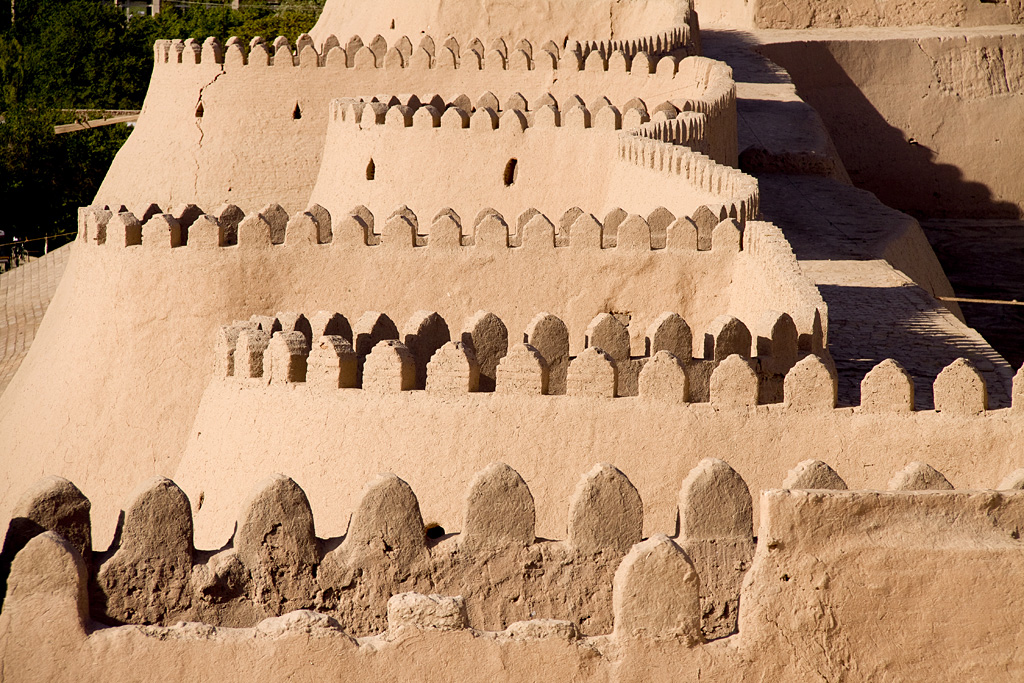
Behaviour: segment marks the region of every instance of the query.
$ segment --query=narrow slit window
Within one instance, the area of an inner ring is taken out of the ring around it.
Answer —
[[[301,115],[302,116],[300,107],[298,103],[297,102],[293,111],[293,119],[297,119],[295,120],[301,119]]]
[[[198,118],[202,118],[204,115],[204,107],[202,103],[200,102],[197,107],[195,111],[195,117]]]
[[[370,181],[375,180],[375,164],[372,158],[371,158],[366,168],[366,179]]]
[[[504,186],[510,186],[515,182],[517,175],[517,159],[513,158],[506,163],[504,174]]]

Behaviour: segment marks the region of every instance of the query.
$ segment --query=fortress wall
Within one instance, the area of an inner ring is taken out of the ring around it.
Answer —
[[[740,604],[740,630],[743,650],[778,652],[780,660],[764,671],[767,679],[785,678],[785,655],[801,660],[813,670],[867,680],[896,676],[904,680],[1014,680],[1022,675],[1020,658],[1015,655],[1021,600],[1012,583],[997,577],[1019,576],[1024,558],[1019,538],[1024,498],[990,491],[918,491],[914,493],[774,490],[761,494],[761,524],[753,567],[746,577]]]
[[[691,215],[698,206],[715,201],[715,195],[674,183],[675,192],[666,192],[664,186],[646,187],[638,194],[617,171],[618,136],[614,130],[577,129],[566,122],[558,128],[521,127],[504,115],[497,130],[478,130],[447,127],[405,128],[371,124],[366,128],[353,130],[353,124],[341,121],[330,126],[321,170],[310,198],[336,215],[360,203],[376,213],[392,210],[397,196],[422,216],[433,216],[448,206],[468,220],[484,205],[512,217],[531,206],[550,216],[557,216],[572,205],[601,216],[616,205],[632,213],[646,215],[662,204],[676,215]],[[506,186],[506,170],[515,159],[515,180]],[[371,159],[376,170],[373,180],[368,180],[366,169]]]
[[[491,207],[504,215],[514,215],[529,205],[550,216],[570,205],[603,214],[612,206],[645,216],[661,205],[676,215],[692,215],[699,206],[716,202],[729,204],[737,216],[733,198],[756,193],[756,182],[746,177],[746,187],[710,178],[696,178],[698,171],[670,170],[672,160],[663,157],[677,151],[666,146],[662,156],[651,158],[646,170],[638,163],[622,163],[629,155],[612,128],[584,127],[584,119],[598,116],[579,108],[560,112],[561,126],[539,125],[540,115],[551,116],[551,112],[504,113],[499,120],[478,121],[486,115],[474,113],[474,123],[463,129],[458,118],[450,115],[439,127],[432,127],[428,116],[412,117],[405,127],[398,119],[405,114],[388,109],[389,123],[378,124],[366,121],[372,114],[364,113],[360,124],[333,112],[318,180],[309,199],[336,214],[359,203],[376,212],[392,207],[395,197],[401,197],[421,215],[431,216],[446,207],[468,217],[481,206]],[[713,163],[705,157],[710,173]]]
[[[805,334],[814,328],[816,316],[821,325],[824,346],[828,346],[828,318],[827,305],[814,285],[803,273],[788,242],[780,229],[774,224],[756,221],[747,221],[744,232],[744,251],[751,257],[738,262],[734,272],[729,311],[740,319],[754,323],[766,309],[790,313],[798,330]]]
[[[960,32],[931,30],[912,36],[888,36],[875,39],[834,39],[826,34],[807,41],[770,44],[759,49],[789,72],[802,97],[819,112],[855,185],[875,193],[882,202],[917,216],[987,218],[1019,217],[1024,209],[1024,182],[1017,171],[1017,155],[1006,151],[1019,147],[1024,126],[1024,32],[1013,28],[993,34],[988,28]]]
[[[743,252],[715,250],[674,254],[674,250],[624,252],[617,249],[600,249],[599,223],[587,243],[528,254],[496,244],[497,252],[471,246],[450,251],[410,247],[391,251],[387,246],[344,248],[344,220],[338,217],[332,244],[309,244],[309,235],[294,234],[299,242],[252,247],[200,248],[203,236],[195,223],[188,230],[189,245],[172,249],[166,230],[162,248],[97,246],[76,242],[64,277],[24,363],[0,399],[0,433],[5,434],[10,466],[0,477],[0,500],[10,505],[10,493],[44,474],[60,474],[79,481],[87,494],[101,501],[104,491],[124,490],[139,478],[176,469],[212,366],[212,353],[220,324],[258,312],[338,310],[354,317],[366,310],[386,311],[401,325],[418,309],[438,310],[454,328],[477,309],[491,310],[519,335],[537,312],[547,309],[581,331],[599,311],[627,312],[641,330],[663,311],[677,311],[699,330],[728,309],[730,273]],[[116,512],[109,510],[96,518],[105,535],[111,534]],[[151,221],[139,228],[144,238],[160,221]],[[464,219],[467,235],[475,230],[472,219]],[[591,277],[593,271],[606,274],[598,281]],[[132,344],[124,344],[121,335],[131,335]],[[461,276],[455,285],[449,276],[456,272]]]
[[[783,0],[760,0],[753,6],[753,25],[759,28],[786,29],[817,28],[834,28],[860,26],[884,27],[907,26],[988,26],[1021,23],[1024,18],[1024,11],[1020,2],[1014,0],[1004,3],[990,3],[973,0],[927,0],[923,2],[902,0],[892,3],[879,3],[862,0],[829,3],[809,2],[794,3]],[[740,19],[749,16],[748,11],[735,10],[725,15],[731,19]]]
[[[1020,574],[1024,557],[1015,536],[1021,522],[1020,492],[771,490],[763,494],[757,552],[740,594],[741,631],[725,647],[693,638],[698,607],[694,565],[671,538],[655,537],[634,546],[617,570],[612,586],[615,626],[611,636],[581,637],[570,621],[543,620],[518,622],[499,632],[468,628],[465,599],[405,593],[388,600],[386,629],[357,641],[327,615],[300,610],[262,620],[255,627],[236,629],[197,624],[105,627],[91,621],[87,568],[76,548],[52,530],[31,539],[14,561],[0,625],[0,651],[15,680],[107,680],[154,672],[152,678],[269,678],[309,671],[310,676],[430,676],[442,660],[445,674],[464,680],[675,680],[681,672],[724,679],[808,680],[813,676],[929,678],[939,666],[954,679],[1014,680],[1020,676],[1017,596],[1014,583],[985,578]]]
[[[1024,434],[1019,408],[962,414],[949,404],[941,411],[912,411],[894,403],[834,409],[834,385],[826,374],[811,380],[805,361],[787,375],[786,402],[755,406],[722,403],[743,394],[734,363],[722,375],[721,399],[716,401],[712,375],[712,403],[678,403],[651,395],[616,399],[487,393],[435,396],[418,390],[373,396],[365,390],[319,390],[300,384],[256,384],[233,380],[212,382],[205,393],[175,478],[194,501],[202,492],[207,502],[196,515],[197,538],[208,547],[224,543],[247,483],[272,471],[288,471],[308,494],[322,534],[341,534],[356,501],[354,485],[382,471],[392,471],[423,493],[423,515],[449,529],[458,527],[456,492],[465,488],[472,474],[494,459],[502,459],[521,474],[537,497],[537,535],[562,538],[566,528],[565,508],[579,472],[596,462],[611,462],[629,477],[645,502],[645,535],[674,532],[677,483],[705,456],[725,456],[754,491],[775,487],[797,463],[811,457],[829,462],[851,488],[885,489],[893,474],[912,461],[925,460],[944,473],[957,488],[992,488],[1021,464],[1019,452]],[[958,391],[967,390],[968,380],[958,380]]]
[[[322,57],[306,45],[301,56],[270,60],[263,46],[255,46],[247,57],[237,44],[227,48],[218,64],[212,44],[195,64],[184,46],[158,42],[156,63],[147,100],[134,132],[118,154],[96,197],[99,203],[155,201],[171,205],[193,200],[201,205],[279,201],[290,211],[306,206],[318,172],[327,123],[328,103],[339,96],[372,96],[379,92],[417,94],[426,102],[436,92],[449,101],[464,93],[474,102],[485,92],[493,92],[503,105],[513,93],[521,93],[531,102],[550,92],[560,104],[575,94],[592,106],[603,96],[620,108],[633,98],[642,99],[650,110],[668,98],[681,107],[707,112],[709,140],[726,140],[709,148],[715,155],[735,142],[735,126],[728,125],[735,108],[735,94],[727,66],[705,67],[706,59],[691,67],[686,59],[678,76],[672,59],[657,73],[649,62],[646,71],[627,70],[625,58],[604,60],[598,53],[587,66],[570,53],[563,54],[555,71],[544,65],[539,46],[528,70],[515,60],[484,69],[470,50],[458,68],[444,68],[436,57],[431,68],[417,68],[415,64],[389,68],[365,48],[359,65],[340,48]],[[151,168],[144,182],[132,169]],[[710,68],[711,78],[690,78]],[[735,163],[735,157],[715,156],[726,163]],[[201,102],[204,116],[195,116]],[[293,118],[297,105],[302,118]]]
[[[638,38],[655,35],[670,27],[696,31],[696,19],[691,3],[674,0],[631,0],[627,2],[594,2],[579,6],[568,6],[536,1],[514,6],[488,0],[477,5],[472,13],[443,3],[405,2],[403,7],[367,5],[358,1],[327,5],[310,33],[319,46],[332,34],[346,37],[352,34],[381,35],[391,43],[403,36],[443,31],[465,42],[478,37],[488,45],[496,38],[511,44],[523,35],[542,36],[559,44],[567,37],[573,40],[586,41],[608,36],[619,38]]]

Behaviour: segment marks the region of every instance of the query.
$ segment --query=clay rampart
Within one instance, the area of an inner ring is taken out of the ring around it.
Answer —
[[[548,93],[561,103],[577,95],[593,110],[605,98],[620,108],[635,97],[654,108],[667,99],[679,110],[706,113],[707,152],[720,163],[736,164],[735,91],[728,66],[699,57],[662,58],[658,66],[644,53],[627,60],[625,53],[613,52],[606,61],[597,50],[581,63],[560,52],[559,64],[546,69],[533,61],[516,69],[516,60],[506,61],[506,69],[439,68],[435,57],[425,69],[409,67],[391,68],[365,56],[374,54],[364,45],[364,60],[348,69],[348,59],[302,60],[301,54],[318,55],[311,45],[303,42],[297,58],[284,59],[285,45],[277,43],[283,59],[262,68],[250,53],[270,54],[261,42],[246,55],[238,41],[231,43],[220,63],[216,55],[221,51],[216,42],[182,44],[182,54],[199,56],[199,63],[159,61],[178,54],[175,47],[161,43],[146,103],[134,132],[116,159],[97,196],[99,203],[155,201],[165,205],[197,200],[200,204],[280,202],[291,212],[310,203],[309,190],[316,182],[328,129],[328,102],[339,97],[364,97],[377,93],[414,93],[425,103],[437,93],[495,93],[502,105],[518,92],[534,103]],[[140,164],[150,169],[144,182],[127,170]],[[528,50],[537,57],[547,53],[538,45]],[[466,47],[460,53],[477,54]]]
[[[278,205],[269,205],[246,215],[235,206],[223,206],[212,216],[194,205],[179,206],[166,213],[153,204],[134,208],[145,218],[144,224],[131,212],[93,207],[82,211],[79,237],[87,248],[135,261],[135,267],[179,268],[201,263],[235,273],[245,281],[251,280],[250,264],[261,261],[276,272],[258,287],[267,287],[305,261],[350,272],[385,272],[419,288],[415,302],[397,291],[385,295],[374,281],[342,276],[350,305],[380,308],[403,319],[419,308],[436,308],[444,316],[458,318],[477,308],[494,311],[512,326],[524,329],[537,310],[556,310],[573,329],[583,329],[599,310],[617,311],[634,323],[634,344],[639,351],[643,344],[643,329],[665,310],[676,311],[700,330],[735,304],[753,317],[766,310],[758,301],[778,305],[795,320],[801,335],[814,334],[815,318],[824,333],[825,305],[811,284],[797,280],[782,283],[777,291],[732,291],[731,274],[738,268],[754,272],[778,269],[780,259],[797,268],[792,255],[742,249],[744,228],[728,215],[725,205],[702,206],[690,217],[678,217],[660,206],[645,217],[614,209],[601,220],[574,207],[551,219],[532,208],[508,219],[492,209],[480,210],[472,221],[447,208],[439,212],[429,226],[405,205],[378,217],[361,206],[336,219],[318,205],[291,217]],[[594,282],[581,292],[573,283],[587,281],[594,269],[621,273],[625,282]],[[463,300],[451,300],[447,280],[455,261],[465,283]],[[499,282],[520,282],[515,298],[501,293]],[[355,270],[351,259],[357,254],[361,264]]]
[[[223,46],[214,36],[202,41],[195,39],[157,40],[154,45],[155,64],[210,64],[300,67],[342,66],[347,68],[511,70],[556,69],[632,71],[649,74],[655,70],[650,56],[664,56],[674,52],[676,57],[698,54],[690,47],[690,30],[686,26],[647,37],[625,40],[581,41],[565,39],[558,44],[551,40],[532,42],[525,38],[509,43],[500,38],[492,40],[486,48],[480,38],[472,38],[462,46],[454,35],[443,40],[424,34],[415,47],[407,36],[401,36],[390,46],[385,38],[379,34],[366,42],[358,35],[352,35],[344,45],[335,35],[330,35],[317,47],[309,34],[300,34],[293,49],[286,38],[279,37],[270,43],[258,35],[246,46],[238,37],[230,37]]]
[[[691,49],[700,49],[697,17],[691,2],[675,0],[637,0],[593,2],[577,6],[565,6],[540,0],[526,0],[514,6],[489,0],[477,3],[472,13],[445,3],[413,2],[382,7],[348,2],[327,6],[310,32],[317,47],[323,44],[334,34],[341,38],[354,34],[369,36],[377,34],[391,42],[426,33],[442,33],[441,37],[453,36],[465,45],[475,38],[483,39],[482,48],[500,40],[511,47],[523,35],[542,37],[560,45],[578,41],[584,44],[615,45],[646,42],[652,48],[660,38],[666,41],[681,31],[687,38],[682,43]]]
[[[571,329],[554,314],[537,312],[521,335],[513,332],[495,314],[482,310],[465,317],[461,330],[435,312],[420,310],[403,323],[375,310],[350,321],[338,312],[279,313],[275,316],[253,315],[250,319],[222,326],[216,344],[213,377],[258,384],[305,383],[316,390],[361,388],[384,394],[424,388],[439,397],[483,390],[524,396],[531,394],[620,397],[641,395],[661,400],[708,402],[715,368],[733,353],[749,364],[753,379],[751,405],[782,401],[784,376],[801,357],[813,352],[825,356],[819,318],[804,335],[800,335],[791,315],[765,310],[762,317],[772,321],[755,337],[743,322],[729,315],[717,316],[703,335],[694,336],[685,320],[673,312],[662,313],[644,330],[632,329],[610,313],[599,313],[582,329]],[[389,382],[386,378],[401,378],[414,369],[414,382]]]
[[[23,366],[26,380],[12,382],[5,392],[12,410],[3,416],[12,453],[31,446],[37,436],[14,426],[31,419],[54,438],[52,447],[0,482],[11,494],[37,477],[53,473],[75,478],[98,503],[94,514],[105,535],[111,535],[116,512],[103,504],[99,487],[119,489],[155,472],[175,473],[209,379],[218,330],[223,322],[286,311],[342,310],[353,322],[366,310],[384,311],[401,325],[420,310],[435,311],[454,327],[475,311],[492,311],[513,333],[523,333],[539,311],[551,312],[574,331],[570,344],[581,345],[583,332],[599,312],[614,312],[631,329],[631,355],[644,356],[644,332],[664,311],[676,311],[694,330],[705,331],[716,316],[732,312],[753,327],[758,317],[732,310],[734,306],[759,313],[768,307],[791,314],[802,333],[812,329],[813,311],[823,305],[816,293],[805,301],[791,287],[772,292],[737,291],[733,284],[740,262],[744,272],[775,266],[766,253],[741,247],[744,233],[709,210],[694,216],[694,223],[659,212],[631,218],[617,213],[599,220],[574,209],[547,218],[535,215],[419,216],[414,231],[408,211],[376,215],[368,244],[369,216],[360,212],[333,217],[330,237],[321,237],[317,211],[289,216],[269,205],[245,209],[175,206],[133,206],[133,216],[83,217],[86,238],[73,245],[66,288],[60,290]],[[668,229],[673,223],[690,231],[690,247],[668,246]],[[651,249],[650,227],[665,227],[665,249]],[[130,411],[133,418],[107,427],[103,415]],[[110,330],[137,329],[136,343],[127,345]],[[522,246],[509,246],[511,235],[523,236]],[[93,243],[102,222],[104,244]],[[40,382],[61,389],[39,393]],[[12,497],[3,495],[0,508],[9,509]],[[111,239],[113,222],[122,241]],[[69,410],[79,417],[71,421],[62,418]],[[220,248],[229,238],[242,243]]]
[[[334,485],[339,454],[343,452],[347,476],[369,477],[380,468],[394,469],[417,488],[448,490],[423,512],[447,528],[456,516],[449,487],[466,483],[473,472],[498,454],[534,486],[542,486],[545,501],[567,501],[574,483],[564,470],[585,469],[592,459],[613,461],[626,473],[644,498],[647,512],[645,533],[673,533],[675,495],[665,480],[679,477],[710,452],[726,454],[754,489],[771,488],[799,461],[809,458],[828,460],[854,488],[885,488],[893,473],[911,461],[928,460],[960,487],[989,488],[1020,465],[1017,447],[1024,431],[1020,407],[988,408],[984,381],[964,360],[953,364],[934,381],[935,410],[913,410],[913,382],[895,362],[886,361],[864,378],[861,406],[836,406],[834,375],[817,355],[807,355],[785,374],[779,402],[765,404],[758,394],[762,378],[752,362],[736,354],[711,365],[708,402],[695,402],[685,368],[665,352],[647,361],[640,376],[638,396],[611,398],[605,354],[582,353],[568,363],[566,395],[543,395],[540,382],[527,381],[543,354],[509,350],[509,362],[521,371],[497,381],[496,392],[470,392],[467,384],[447,384],[441,394],[431,388],[431,365],[426,366],[427,391],[403,390],[395,379],[388,389],[325,389],[301,383],[250,379],[214,380],[206,389],[176,478],[192,498],[203,492],[210,501],[197,516],[197,531],[209,544],[220,545],[238,500],[238,489],[269,468],[285,468],[302,482],[326,529],[340,533],[353,500]],[[549,538],[564,535],[566,519],[559,505],[537,504],[538,534]],[[433,477],[441,463],[451,475],[440,485]],[[376,376],[389,377],[386,362],[371,369]],[[972,459],[963,457],[969,443]],[[345,444],[362,444],[355,452]],[[768,356],[755,359],[764,367]]]
[[[807,678],[812,675],[885,672],[927,677],[938,661],[954,665],[964,642],[983,654],[958,674],[1011,681],[1020,665],[1011,655],[1018,644],[1012,583],[964,581],[935,570],[954,565],[975,576],[1020,571],[1024,564],[1018,531],[1024,520],[1024,495],[1008,480],[1000,491],[955,491],[925,484],[891,491],[848,491],[832,469],[820,461],[802,463],[788,475],[783,490],[764,491],[755,550],[750,492],[740,475],[722,460],[707,459],[692,470],[678,489],[679,534],[641,536],[635,523],[644,506],[624,474],[608,464],[596,467],[581,479],[572,503],[572,531],[564,542],[536,539],[530,512],[534,497],[516,472],[497,462],[479,473],[466,493],[460,532],[427,540],[417,497],[399,477],[383,474],[365,488],[344,539],[317,539],[311,510],[301,487],[280,474],[263,481],[241,510],[233,544],[211,554],[196,550],[191,538],[191,502],[173,482],[158,478],[143,485],[126,508],[120,541],[88,563],[71,539],[89,520],[54,517],[41,502],[61,499],[78,506],[84,499],[69,481],[42,482],[20,505],[33,530],[15,539],[19,551],[11,565],[0,640],[5,662],[27,678],[61,678],[51,663],[78,657],[74,680],[95,680],[148,663],[176,660],[176,672],[211,674],[227,659],[232,672],[310,666],[319,671],[365,671],[408,665],[410,650],[444,657],[446,673],[471,667],[475,673],[509,657],[547,675],[598,680],[658,664],[724,678]],[[726,648],[709,644],[708,627],[738,614],[739,630]],[[830,638],[839,619],[843,625],[840,659],[817,646],[816,638]],[[125,622],[163,624],[182,616],[204,623],[108,627],[91,620]],[[577,571],[588,578],[554,586],[544,582]],[[544,596],[562,598],[549,604],[524,587],[544,583]],[[414,585],[446,591],[442,596],[403,591]],[[882,571],[884,582],[865,585],[864,571]],[[274,666],[254,654],[274,645]],[[472,569],[485,559],[488,572]],[[319,589],[344,584],[343,592]],[[992,607],[981,615],[969,607]],[[245,628],[223,628],[225,620]]]
[[[708,115],[681,111],[668,101],[651,108],[637,97],[618,106],[603,98],[589,108],[576,95],[560,103],[548,93],[530,104],[516,93],[503,104],[490,91],[479,96],[474,109],[468,97],[460,96],[447,104],[438,96],[425,103],[417,97],[334,100],[318,180],[309,199],[336,213],[360,202],[376,213],[389,206],[397,195],[429,215],[449,207],[464,215],[482,203],[507,214],[529,203],[547,214],[569,204],[605,211],[618,205],[631,212],[647,214],[662,205],[674,213],[691,215],[701,204],[725,205],[727,215],[743,222],[757,215],[757,180],[731,167],[719,164],[699,151],[714,146],[714,140],[704,135]],[[421,169],[437,169],[450,189],[447,201]],[[671,138],[676,133],[687,145],[652,138]],[[564,183],[566,177],[574,177],[578,182]],[[460,201],[459,187],[467,189]]]

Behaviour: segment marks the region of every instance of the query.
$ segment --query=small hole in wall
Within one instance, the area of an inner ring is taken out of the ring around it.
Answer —
[[[301,111],[298,103],[297,102],[293,111],[293,119],[301,119]]]
[[[510,186],[515,182],[517,175],[517,159],[513,158],[506,163],[504,174],[504,186]]]
[[[437,539],[443,537],[446,533],[444,529],[440,524],[434,523],[430,523],[425,526],[425,534],[428,539]]]
[[[394,18],[393,20],[392,18],[390,27],[393,31],[394,30],[396,26]]]
[[[366,168],[366,179],[370,181],[375,180],[375,164],[372,158],[371,158]]]
[[[197,107],[195,113],[195,117],[198,118],[202,118],[204,115],[204,108],[202,103],[200,102]]]

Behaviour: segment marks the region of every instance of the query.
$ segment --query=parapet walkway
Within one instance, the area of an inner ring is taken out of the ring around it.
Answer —
[[[737,83],[741,166],[759,178],[762,216],[782,229],[804,271],[818,287],[829,308],[829,346],[839,374],[839,400],[842,405],[859,404],[859,383],[868,370],[886,357],[899,361],[915,379],[917,409],[932,408],[931,384],[940,370],[958,357],[970,358],[984,375],[989,389],[989,408],[1003,407],[1009,404],[1012,369],[977,332],[959,320],[959,307],[942,305],[934,296],[953,293],[918,224],[910,217],[881,203],[873,194],[851,186],[823,122],[813,109],[800,99],[786,72],[753,50],[760,41],[755,33],[709,30],[703,33],[704,54],[731,64]]]
[[[70,245],[66,245],[28,263],[0,275],[0,301],[3,307],[3,314],[0,318],[0,394],[6,388],[26,355],[63,274],[70,254]]]
[[[1008,406],[1013,370],[977,331],[967,326],[929,292],[885,259],[885,244],[878,217],[894,210],[882,205],[869,193],[830,179],[810,176],[765,175],[760,177],[763,214],[781,228],[792,246],[804,272],[818,287],[829,308],[829,346],[839,374],[839,399],[841,404],[859,404],[859,382],[874,365],[888,357],[899,361],[915,379],[915,402],[919,410],[932,408],[931,384],[941,369],[960,356],[970,359],[983,374],[989,389],[989,408]],[[910,248],[928,249],[922,238],[915,243],[908,240]],[[900,262],[895,254],[888,259]],[[900,228],[893,223],[893,234]]]

